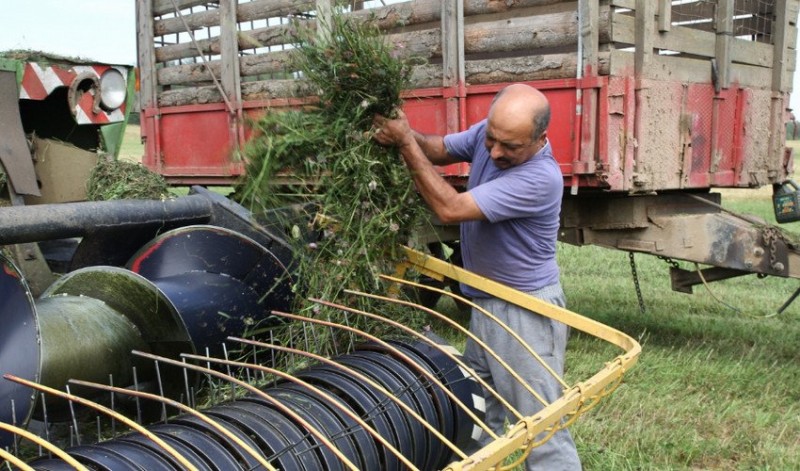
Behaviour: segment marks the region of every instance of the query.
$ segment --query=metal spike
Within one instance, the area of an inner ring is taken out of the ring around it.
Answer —
[[[185,390],[187,405],[194,408],[193,397],[190,391],[190,386],[189,382],[188,371],[186,368],[182,368]]]
[[[110,392],[110,407],[112,411],[116,412],[115,406],[116,404],[114,392]],[[111,417],[111,430],[112,436],[116,436],[116,421],[114,417]],[[113,374],[109,374],[109,385],[114,387]]]
[[[76,442],[79,446],[81,444],[80,433],[78,427],[77,418],[75,412],[74,404],[72,401],[68,401],[72,423],[74,427]],[[67,384],[66,389],[67,394],[71,394],[69,386]]]
[[[135,400],[137,415],[137,423],[141,424],[143,423],[141,406],[138,396],[133,399]],[[138,392],[139,390],[139,385],[137,373],[137,368],[134,366],[132,369],[133,375],[134,385],[134,390]]]
[[[162,397],[165,396],[163,386],[160,370],[159,362],[156,360],[154,364],[156,375],[156,377],[159,393]],[[165,422],[167,419],[167,413],[166,404],[162,403],[161,405],[162,407],[161,420]]]

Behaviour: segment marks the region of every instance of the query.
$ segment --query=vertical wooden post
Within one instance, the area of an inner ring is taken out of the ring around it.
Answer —
[[[671,0],[659,0],[658,9],[658,32],[666,32],[670,31],[671,27]]]
[[[232,150],[236,154],[245,140],[243,124],[238,37],[237,5],[238,0],[219,0],[220,14],[220,53],[221,59],[220,80],[222,88],[231,106],[228,119]]]
[[[641,79],[652,60],[654,43],[655,25],[654,27],[655,5],[651,0],[636,0],[635,23],[635,41],[634,64],[636,78]]]
[[[733,24],[734,0],[718,0],[715,22],[716,24],[716,35],[715,54],[717,75],[715,87],[718,92],[720,88],[727,89],[730,85],[731,47],[733,39]]]
[[[579,97],[579,110],[577,114],[580,119],[580,136],[579,134],[580,148],[574,157],[578,162],[573,162],[573,173],[593,173],[595,169],[595,155],[597,124],[598,90],[595,85],[598,74],[599,34],[599,0],[581,0],[579,4],[580,14],[581,55],[582,70],[578,73],[583,79],[578,85],[580,90]],[[593,88],[584,87],[585,82]]]
[[[633,173],[631,183],[634,190],[645,190],[649,180],[647,176],[642,174],[642,154],[647,137],[648,125],[647,119],[649,115],[647,96],[648,92],[645,80],[649,74],[653,55],[655,27],[655,10],[656,4],[650,0],[636,0],[635,25],[634,79],[635,83],[634,132],[634,141],[639,143],[634,146],[634,158]]]
[[[241,100],[240,75],[239,72],[239,56],[237,18],[236,12],[237,8],[237,0],[219,0],[220,16],[220,48],[221,62],[220,79],[223,89],[229,100],[233,103],[235,108],[240,108]]]
[[[443,91],[446,96],[446,133],[456,132],[466,128],[466,112],[464,108],[465,94],[465,87],[463,23],[463,3],[459,0],[443,0],[442,5],[441,22],[443,69]]]
[[[787,90],[786,81],[788,75],[787,40],[787,35],[789,28],[788,24],[790,20],[788,16],[787,0],[777,0],[775,5],[773,33],[773,61],[772,90],[776,92],[782,92]]]
[[[141,132],[145,148],[143,163],[149,168],[157,172],[161,170],[160,148],[157,137],[158,122],[159,118],[157,113],[158,103],[158,92],[155,57],[153,5],[153,0],[136,0],[137,51],[139,68],[139,103],[141,115]]]
[[[773,36],[773,55],[772,92],[769,157],[769,162],[783,162],[782,156],[785,151],[785,126],[786,122],[787,78],[789,74],[788,67],[788,58],[787,54],[789,22],[795,18],[789,18],[787,2],[792,0],[776,0],[774,13]],[[795,14],[796,19],[796,9],[791,9]],[[773,169],[779,172],[781,169]]]

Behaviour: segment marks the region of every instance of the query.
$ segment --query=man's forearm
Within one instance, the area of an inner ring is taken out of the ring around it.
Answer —
[[[423,134],[417,131],[413,131],[414,138],[422,151],[431,163],[435,165],[445,165],[455,163],[456,160],[450,156],[444,144],[443,136]]]
[[[409,170],[419,192],[428,205],[443,223],[453,223],[468,220],[485,219],[470,195],[466,193],[460,193],[443,179],[435,168],[429,156],[423,152],[423,148],[417,143],[410,143],[400,147],[400,152]]]

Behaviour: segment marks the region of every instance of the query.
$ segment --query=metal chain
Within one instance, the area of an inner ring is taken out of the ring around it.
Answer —
[[[641,290],[633,252],[629,252],[629,258],[633,280],[636,292],[640,311],[643,315],[646,311],[646,310]]]
[[[662,256],[657,256],[657,258],[664,261],[672,267],[673,268],[678,269],[680,268],[679,263],[668,257]]]
[[[777,228],[770,226],[762,228],[762,236],[766,247],[769,253],[769,264],[772,269],[779,271],[783,271],[784,265],[777,261],[777,240],[783,240],[783,236]]]

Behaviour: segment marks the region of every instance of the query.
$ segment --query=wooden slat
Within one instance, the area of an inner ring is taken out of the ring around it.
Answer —
[[[671,26],[672,10],[671,0],[659,0],[657,13],[658,17],[658,32],[665,32],[669,31]]]
[[[657,49],[666,50],[710,58],[715,57],[715,34],[710,32],[681,26],[673,26],[669,33],[656,35],[653,46]],[[773,62],[772,55],[772,45],[743,39],[733,39],[731,43],[731,61],[764,67],[771,67]],[[611,41],[615,43],[618,48],[633,44],[635,40],[634,34],[635,22],[633,17],[625,15],[614,15],[612,19],[611,34]]]
[[[773,74],[771,82],[773,91],[778,92],[787,91],[784,85],[788,73],[787,68],[787,35],[788,29],[787,27],[789,19],[787,16],[787,0],[777,0],[775,16],[775,20],[773,64]]]
[[[576,55],[572,53],[562,53],[509,58],[474,60],[466,62],[466,77],[468,85],[478,85],[502,82],[527,81],[574,78],[577,71]],[[600,52],[598,59],[598,74],[603,75],[609,74],[609,52]]]
[[[220,73],[220,80],[224,91],[228,99],[237,109],[241,104],[241,93],[239,84],[240,80],[238,53],[238,42],[236,12],[237,0],[220,0],[221,26],[220,34],[221,52],[221,59],[222,65]]]
[[[315,0],[300,1],[294,0],[255,0],[255,1],[239,4],[237,8],[237,22],[246,22],[262,20],[277,17],[282,17],[315,9]],[[182,15],[191,29],[195,30],[220,25],[220,14],[218,9]],[[184,32],[185,28],[180,18],[166,18],[155,21],[155,36]]]
[[[596,70],[599,50],[601,23],[600,24],[601,10],[598,2],[591,0],[581,0],[578,7],[581,8],[581,17],[582,23],[579,30],[582,38],[582,59],[584,66]],[[604,8],[604,13],[603,18],[604,22],[602,30],[608,31],[608,8]]]
[[[179,11],[199,6],[209,5],[210,6],[216,7],[218,1],[200,0],[153,0],[153,7],[152,9],[153,15],[158,16],[170,13],[175,13],[175,7],[176,5]]]
[[[653,18],[655,13],[655,7],[651,0],[636,0],[636,14],[635,18],[636,24],[634,34],[635,42],[634,63],[634,67],[636,78],[640,77],[648,66],[653,55],[653,46],[655,31]]]
[[[140,72],[140,105],[142,109],[154,107],[157,103],[157,78],[155,74],[156,69],[155,62],[155,49],[151,34],[153,30],[153,17],[152,13],[153,5],[153,0],[141,0],[136,2],[137,39],[138,61]]]
[[[715,15],[715,2],[710,2],[707,0],[699,0],[695,2],[677,4],[672,6],[672,12],[673,20],[678,21],[693,18],[699,18],[714,19]],[[732,6],[736,14],[739,15],[748,13],[761,15],[767,17],[772,14],[772,10],[766,7],[770,6],[762,0],[735,0]]]
[[[653,55],[650,67],[646,69],[644,78],[656,80],[675,81],[693,83],[711,83],[711,66],[709,61],[673,56]],[[735,64],[731,64],[731,82],[743,87],[758,89],[769,89],[772,74],[770,68],[759,67],[743,64]],[[618,50],[611,50],[609,73],[613,75],[627,75],[633,70],[634,60],[634,54],[628,51]]]
[[[733,30],[734,0],[718,0],[715,22],[716,28],[715,51],[715,55],[717,70],[717,83],[714,85],[718,88],[728,88],[730,81],[731,47],[731,43],[733,39]]]

